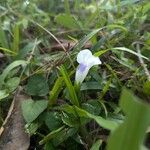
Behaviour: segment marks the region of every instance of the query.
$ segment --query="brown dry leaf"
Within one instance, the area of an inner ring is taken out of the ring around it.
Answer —
[[[22,115],[21,104],[22,101],[28,99],[28,98],[22,91],[21,87],[19,87],[16,93],[12,103],[9,110],[8,114],[3,124],[3,125],[0,130],[0,150],[27,150],[30,144],[30,139],[29,135],[25,132],[25,127],[24,129],[25,123],[25,122]]]

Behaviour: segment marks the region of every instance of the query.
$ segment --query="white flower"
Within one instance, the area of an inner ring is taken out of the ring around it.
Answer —
[[[85,78],[87,75],[90,68],[95,65],[101,64],[101,62],[99,58],[95,56],[93,56],[90,50],[86,49],[81,51],[80,51],[77,56],[77,61],[79,64],[79,66],[76,71],[75,80],[77,84],[82,83]]]

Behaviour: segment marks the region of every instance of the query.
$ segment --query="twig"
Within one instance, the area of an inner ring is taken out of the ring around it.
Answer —
[[[33,20],[29,19],[29,21],[30,21],[42,29],[50,35],[57,43],[61,46],[65,53],[68,57],[73,68],[75,69],[75,67],[71,58],[67,50],[64,46],[58,39],[57,37],[45,28],[41,25]]]
[[[37,43],[37,39],[35,39],[35,42],[33,43],[35,43],[29,56],[27,60],[27,64],[29,65],[31,60],[32,60],[36,47]],[[21,76],[22,77],[24,72],[25,72],[27,66],[26,66],[21,73],[20,78],[21,80]]]
[[[49,48],[44,48],[43,51],[46,52],[58,50],[56,51],[62,51],[63,50],[61,46],[58,44],[54,44]],[[69,41],[66,41],[61,44],[65,47],[66,50],[67,48],[67,51],[70,51],[77,43]],[[84,46],[83,48],[88,49],[92,47],[92,44],[89,42],[87,42]]]
[[[150,81],[150,74],[147,68],[147,66],[144,62],[144,61],[141,56],[140,45],[138,42],[136,45],[136,47],[138,54],[140,54],[138,57],[141,65],[143,68],[148,80]]]

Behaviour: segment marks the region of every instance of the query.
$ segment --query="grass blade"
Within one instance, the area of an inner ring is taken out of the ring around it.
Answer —
[[[79,102],[77,96],[75,92],[75,90],[72,84],[68,74],[64,66],[61,66],[60,69],[60,71],[62,75],[68,89],[70,96],[71,100],[70,98],[71,103],[77,106],[79,106]]]
[[[49,106],[51,106],[56,103],[57,98],[62,88],[63,78],[61,77],[59,77],[56,81],[51,91],[50,90],[49,102]]]
[[[14,32],[13,39],[14,37],[13,41],[12,45],[13,43],[12,48],[14,52],[18,52],[19,50],[19,39],[20,41],[19,32],[19,25],[16,24],[14,28]]]

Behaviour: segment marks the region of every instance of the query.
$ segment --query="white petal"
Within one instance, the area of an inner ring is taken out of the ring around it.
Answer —
[[[88,67],[85,68],[84,71],[82,71],[78,68],[81,66],[79,66],[76,71],[75,80],[77,84],[82,83],[85,78],[87,75],[90,68]]]
[[[86,64],[88,60],[92,57],[92,54],[90,50],[86,49],[84,50],[82,50],[78,53],[77,58],[77,62],[79,63]]]
[[[78,83],[82,83],[85,78],[87,75],[90,68],[95,65],[101,64],[101,62],[99,58],[95,56],[93,56],[90,50],[86,49],[81,51],[80,51],[77,56],[77,61],[79,64],[79,66],[76,71],[75,79],[77,83],[78,85]]]
[[[94,56],[92,56],[89,60],[88,62],[88,66],[92,67],[92,66],[101,64],[102,63],[98,57]]]

